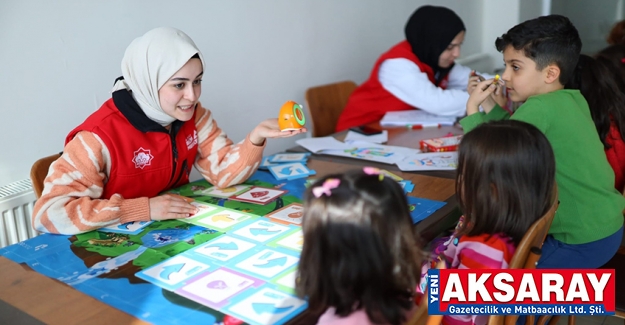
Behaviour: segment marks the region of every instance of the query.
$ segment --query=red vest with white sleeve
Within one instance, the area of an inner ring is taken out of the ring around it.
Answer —
[[[416,109],[402,101],[383,88],[379,80],[378,75],[380,66],[386,59],[404,58],[409,60],[416,64],[422,72],[426,73],[431,83],[436,84],[433,69],[429,66],[421,62],[412,51],[410,44],[406,41],[402,41],[381,56],[376,62],[369,78],[352,93],[345,108],[341,114],[337,123],[336,132],[341,131],[351,127],[358,126],[381,120],[386,112]],[[446,89],[448,81],[448,74],[440,83],[439,88]]]

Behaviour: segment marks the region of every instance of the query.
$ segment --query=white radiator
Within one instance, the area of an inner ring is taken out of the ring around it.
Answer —
[[[25,179],[0,187],[0,211],[1,215],[0,224],[0,248],[31,238],[39,234],[31,227],[31,215],[36,197],[33,190],[30,179]]]

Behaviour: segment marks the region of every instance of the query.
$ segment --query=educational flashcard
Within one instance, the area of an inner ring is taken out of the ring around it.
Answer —
[[[414,224],[415,224],[423,220],[445,205],[446,205],[446,202],[436,201],[427,199],[408,196],[409,210]]]
[[[198,184],[194,184],[189,186],[189,190],[194,193],[192,194],[198,195],[202,195],[204,190],[205,191],[208,190],[212,188],[213,187],[209,185],[207,186]]]
[[[146,226],[152,223],[152,221],[133,221],[135,222],[122,223],[124,224],[119,223],[98,229],[99,231],[106,232],[120,233],[127,234],[131,234],[135,235],[140,233]]]
[[[168,290],[172,291],[184,285],[187,280],[205,270],[208,270],[213,267],[209,265],[187,257],[183,255],[178,255],[173,257],[140,272],[136,273],[136,276],[149,282],[154,283]]]
[[[290,180],[307,177],[310,175],[315,175],[316,172],[307,168],[304,164],[300,163],[290,163],[286,164],[281,164],[276,166],[272,166],[268,167],[269,170],[274,176],[277,180]]]
[[[252,187],[250,190],[239,195],[231,197],[230,199],[233,200],[263,205],[268,203],[287,192],[286,190],[268,188],[260,187]]]
[[[225,268],[220,268],[211,273],[205,273],[188,282],[188,284],[176,291],[176,293],[202,304],[218,309],[224,306],[232,296],[253,285],[257,287],[263,284],[264,282]]]
[[[299,203],[292,203],[278,210],[272,212],[266,215],[266,217],[273,220],[277,222],[284,223],[284,222],[298,225],[301,225],[302,221],[303,213],[303,205]]]
[[[299,251],[301,251],[303,247],[303,240],[304,242],[303,233],[300,227],[300,229],[299,229],[293,233],[283,238],[276,240],[275,243],[280,246]]]
[[[305,182],[305,187],[307,188],[309,187],[317,181],[318,180],[313,178],[311,179],[306,179]]]
[[[258,244],[253,243],[226,235],[223,235],[210,241],[187,252],[190,256],[194,253],[200,254],[201,256],[220,261],[225,262],[254,247]]]
[[[270,162],[271,155],[267,157],[263,157],[259,166],[259,169],[268,170],[268,167],[272,166],[281,165],[278,163],[274,163]]]
[[[407,180],[403,180],[398,182],[400,186],[401,186],[405,193],[410,193],[414,190],[414,186],[415,186],[411,181]]]
[[[276,250],[265,249],[236,264],[235,268],[242,270],[246,273],[254,275],[264,279],[270,279],[298,263],[299,258],[292,255],[287,254]]]
[[[293,268],[292,270],[279,277],[275,278],[274,277],[273,283],[286,287],[289,291],[294,292],[295,292],[296,283],[297,275],[297,268]]]
[[[209,196],[217,197],[222,198],[228,198],[235,195],[242,193],[249,189],[252,185],[236,185],[231,187],[223,188],[211,187],[211,188],[201,191],[201,194]]]
[[[235,225],[239,223],[248,219],[252,218],[252,216],[238,211],[227,209],[219,209],[207,213],[202,216],[195,218],[185,220],[189,222],[200,226],[217,230],[222,231],[226,231]]]
[[[242,237],[253,241],[259,243],[265,243],[290,230],[294,228],[291,227],[271,222],[264,218],[260,218],[246,224],[238,226],[238,229],[229,232],[230,234]]]
[[[191,220],[197,220],[201,219],[210,214],[220,208],[217,206],[213,205],[196,201],[194,201],[190,203],[198,208],[198,212],[197,212],[189,217],[190,218],[183,220],[188,222]]]
[[[287,320],[304,310],[307,306],[306,302],[294,296],[274,289],[267,286],[265,286],[226,309],[228,313],[232,313],[236,317],[252,324],[282,324]]]
[[[304,163],[308,158],[310,154],[311,153],[280,153],[269,157],[269,162],[274,163],[290,163],[299,162]]]
[[[455,170],[458,163],[458,152],[433,152],[431,153],[422,153],[409,156],[397,163],[398,168],[403,171],[440,170]]]

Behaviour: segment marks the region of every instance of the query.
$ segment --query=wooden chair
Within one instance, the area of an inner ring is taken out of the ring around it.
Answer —
[[[41,196],[44,186],[44,181],[48,173],[50,165],[60,157],[62,153],[58,153],[56,154],[42,158],[36,161],[31,168],[30,175],[34,192],[35,192],[37,199]]]
[[[625,319],[625,281],[621,281],[625,278],[625,234],[620,247],[613,258],[600,268],[603,269],[614,269],[615,273],[616,279],[621,279],[620,281],[616,281],[615,287],[616,291],[615,300],[615,316],[621,318]],[[622,192],[625,197],[625,188]],[[625,325],[625,320],[623,322]]]
[[[421,302],[416,311],[412,316],[410,320],[405,325],[437,325],[441,324],[443,317],[442,315],[428,315],[428,307],[427,298],[428,297],[424,296]]]
[[[336,83],[318,86],[307,89],[305,96],[309,113],[309,119],[313,122],[312,137],[320,137],[329,135],[335,132],[336,125],[339,117],[346,105],[349,97],[357,86],[353,81],[345,81]]]
[[[429,315],[428,313],[427,288],[421,299],[420,303],[415,312],[408,321],[405,325],[437,325],[441,324],[444,315]],[[439,261],[435,267],[439,269],[445,268],[445,262]]]
[[[557,187],[554,187],[552,198],[552,204],[549,210],[538,220],[531,226],[522,239],[517,248],[509,266],[510,269],[535,269],[541,254],[541,250],[542,246],[552,222],[559,204]],[[515,325],[519,315],[493,315],[489,317],[488,325]],[[552,316],[548,315],[543,315],[538,317],[537,325],[543,325],[549,319],[549,325],[556,324],[561,316],[556,315]],[[527,315],[525,324],[535,324],[535,315]],[[574,325],[574,319],[571,315],[569,319],[569,325]]]

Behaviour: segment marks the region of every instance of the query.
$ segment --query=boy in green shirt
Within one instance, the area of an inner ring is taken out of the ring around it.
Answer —
[[[623,210],[625,206],[625,199],[614,187],[614,174],[608,162],[592,120],[587,102],[578,90],[564,90],[564,84],[572,77],[581,49],[581,42],[577,30],[567,18],[559,15],[549,15],[526,21],[514,27],[495,41],[498,51],[503,52],[505,70],[498,85],[492,79],[481,82],[472,89],[467,104],[467,116],[460,121],[466,133],[486,121],[511,118],[532,124],[543,132],[552,146],[556,160],[556,180],[559,190],[560,205],[543,246],[543,253],[538,263],[538,268],[597,268],[606,263],[616,252],[620,245],[623,234]],[[491,94],[504,83],[511,101],[525,102],[512,116],[493,101]],[[478,112],[481,104],[485,112]]]

